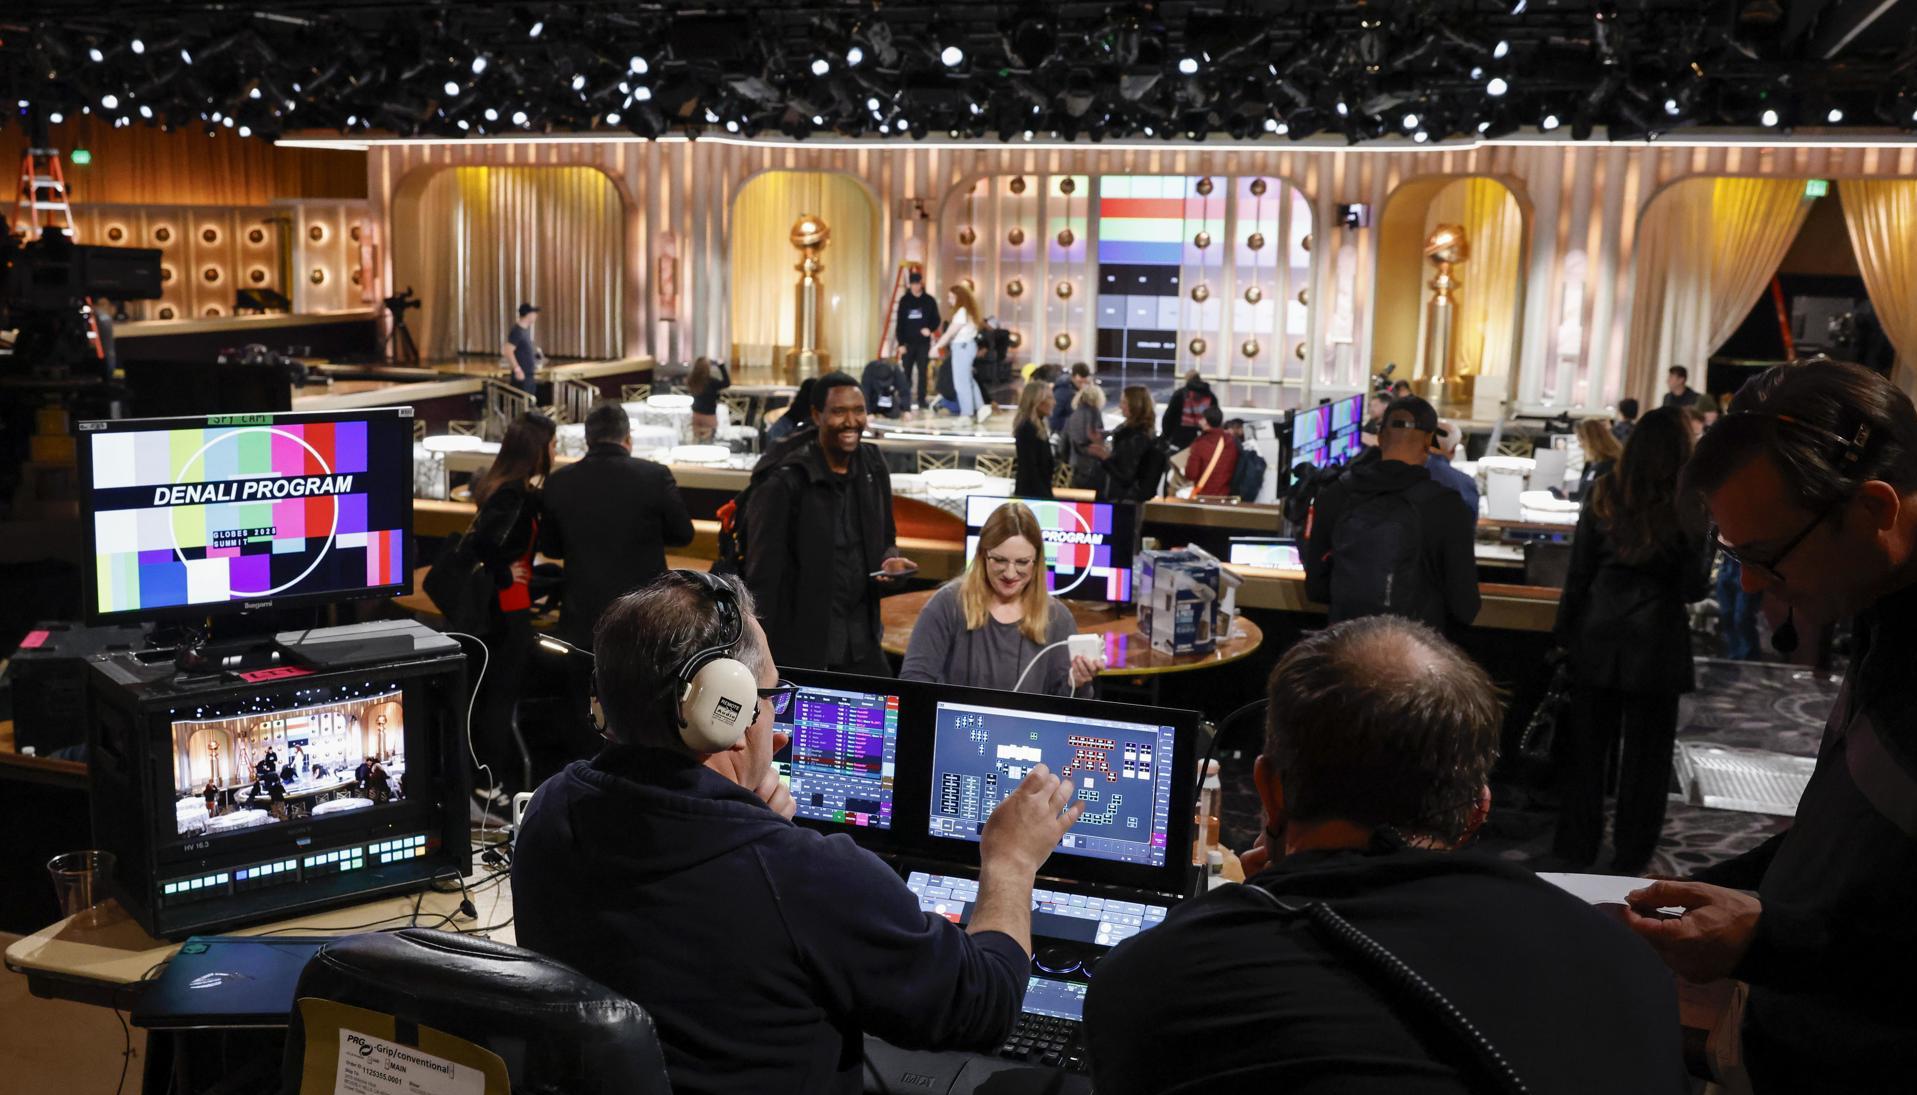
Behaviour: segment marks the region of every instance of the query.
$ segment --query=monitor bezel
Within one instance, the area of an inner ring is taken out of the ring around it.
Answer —
[[[409,421],[416,417],[412,406],[145,418],[88,420],[76,423],[77,471],[82,496],[81,511],[87,563],[83,566],[82,601],[85,618],[95,625],[137,622],[175,623],[206,618],[406,596],[414,591],[412,572],[417,555],[410,519],[402,531],[401,582],[353,589],[286,594],[258,600],[235,600],[101,612],[99,605],[97,530],[93,500],[93,437],[109,433],[144,432],[207,427],[235,418],[270,418],[275,424],[286,422],[372,421],[378,419]],[[413,449],[410,441],[405,446],[404,488],[410,500],[413,493]]]
[[[1114,512],[1114,527],[1118,525],[1117,516],[1120,512],[1129,514],[1129,536],[1121,538],[1115,531],[1113,538],[1114,549],[1122,544],[1129,559],[1125,566],[1112,568],[1129,570],[1136,560],[1142,536],[1142,507],[1139,503],[1128,502],[1046,498],[1042,499],[1017,496],[967,495],[964,501],[965,566],[970,567],[975,551],[975,539],[982,526],[973,526],[970,517],[974,499],[993,501],[995,509],[1004,503],[1017,502],[1030,506],[1034,504],[1082,504],[1111,507]],[[1136,602],[1136,586],[1128,586],[1129,597],[1115,602],[1103,596],[1072,591],[1050,594],[1060,599],[1096,603],[1131,604]]]

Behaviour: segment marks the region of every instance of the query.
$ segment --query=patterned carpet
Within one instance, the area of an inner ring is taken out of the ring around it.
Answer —
[[[1826,717],[1837,695],[1837,682],[1820,680],[1800,667],[1770,662],[1740,662],[1700,657],[1697,661],[1698,690],[1682,699],[1678,739],[1814,756]],[[1681,875],[1741,853],[1789,826],[1789,818],[1697,807],[1673,800],[1668,809],[1663,834],[1648,874]],[[1555,801],[1547,788],[1494,781],[1492,815],[1479,837],[1477,848],[1526,863],[1544,860],[1549,851],[1555,818]],[[1250,778],[1251,754],[1227,755],[1222,766],[1225,785],[1222,840],[1230,847],[1243,848],[1255,839],[1260,823],[1259,805]],[[1608,839],[1595,868],[1599,872],[1612,858]],[[1546,860],[1541,869],[1554,867]]]

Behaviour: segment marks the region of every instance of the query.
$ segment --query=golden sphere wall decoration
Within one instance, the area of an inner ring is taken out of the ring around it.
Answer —
[[[1195,356],[1203,356],[1209,347],[1206,339],[1195,337],[1190,340],[1188,344],[1188,348],[1191,354]]]
[[[325,271],[321,268],[316,267],[311,270],[309,274],[309,280],[312,284],[317,285],[322,284],[326,279]]]
[[[1242,343],[1240,348],[1243,355],[1248,358],[1256,357],[1261,348],[1257,339],[1253,338],[1248,338]]]
[[[1261,197],[1267,192],[1268,186],[1267,181],[1262,178],[1256,178],[1249,185],[1249,193],[1255,197]]]
[[[351,270],[350,280],[353,285],[357,287],[363,285],[362,270],[358,268]]]
[[[975,230],[968,225],[961,228],[957,235],[957,240],[960,246],[969,248],[976,242],[977,236]]]
[[[266,239],[266,234],[263,228],[256,226],[249,229],[247,235],[248,242],[252,244],[257,245],[264,243]]]
[[[1072,336],[1068,333],[1061,333],[1054,337],[1053,343],[1056,349],[1062,352],[1069,350],[1073,342]]]
[[[258,285],[265,284],[268,275],[266,271],[260,268],[254,268],[248,271],[248,277],[251,283]]]
[[[350,228],[349,235],[352,242],[357,243],[361,241],[362,235],[362,227],[356,223]]]
[[[220,236],[218,229],[212,226],[205,226],[201,232],[201,237],[204,243],[211,245],[218,243]]]
[[[159,309],[158,318],[165,320],[170,320],[175,318],[176,314],[175,310],[171,307],[163,307]]]
[[[1061,194],[1066,195],[1070,195],[1074,193],[1076,189],[1076,182],[1074,178],[1068,176],[1060,180],[1058,189]]]
[[[1072,297],[1074,290],[1073,284],[1068,280],[1061,280],[1055,288],[1055,292],[1058,297],[1063,300],[1068,300]]]
[[[1196,247],[1201,250],[1207,249],[1210,245],[1212,241],[1211,235],[1205,231],[1200,231],[1194,237],[1193,242]]]
[[[1011,331],[1008,335],[1008,344],[1011,348],[1016,349],[1022,345],[1022,334],[1017,331]]]
[[[1300,243],[1301,249],[1308,253],[1312,250],[1313,242],[1313,238],[1309,233],[1301,238]]]
[[[1294,356],[1299,360],[1305,360],[1307,355],[1307,344],[1301,340],[1294,346]]]
[[[202,277],[205,282],[209,284],[216,284],[222,280],[222,271],[216,266],[208,266],[202,270]]]
[[[1246,302],[1252,304],[1257,304],[1261,301],[1263,296],[1262,289],[1256,285],[1251,285],[1245,289],[1243,296]]]
[[[1296,299],[1301,306],[1309,306],[1309,287],[1302,287],[1296,295]]]
[[[116,224],[109,227],[106,233],[109,242],[118,243],[124,239],[126,235],[126,231],[124,227]]]
[[[324,241],[326,235],[326,231],[323,225],[318,224],[314,224],[309,226],[307,233],[309,239],[315,243]]]
[[[964,284],[968,291],[974,294],[977,294],[977,287],[973,278],[968,276],[961,279],[961,283]]]
[[[155,240],[163,244],[169,242],[172,238],[172,230],[168,227],[163,225],[156,228],[153,233]]]
[[[1026,181],[1022,175],[1016,176],[1009,182],[1009,189],[1012,194],[1017,195],[1022,195],[1025,191],[1027,187]]]
[[[1010,245],[1014,247],[1022,246],[1025,240],[1025,234],[1022,228],[1014,226],[1008,233],[1007,238]]]
[[[1208,285],[1202,283],[1190,289],[1190,296],[1193,301],[1201,304],[1208,300],[1210,296],[1210,291]]]
[[[223,315],[223,310],[217,305],[209,305],[203,312],[203,316],[209,318],[215,318]]]
[[[1021,297],[1024,291],[1022,280],[1014,278],[1006,286],[1006,292],[1008,296],[1015,298]]]
[[[1069,249],[1075,242],[1076,238],[1075,234],[1071,228],[1067,227],[1062,229],[1057,233],[1056,240],[1059,247]]]
[[[1254,252],[1261,251],[1265,245],[1266,239],[1264,235],[1260,232],[1253,232],[1246,240],[1248,248]]]
[[[163,284],[170,283],[175,279],[175,271],[170,265],[162,265],[160,269],[160,280]]]
[[[1213,181],[1210,177],[1204,177],[1199,180],[1195,187],[1196,192],[1201,196],[1210,196],[1214,191],[1215,185]]]

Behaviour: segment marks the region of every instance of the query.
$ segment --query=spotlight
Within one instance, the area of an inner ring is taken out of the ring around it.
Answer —
[[[620,124],[621,116],[616,112],[610,112],[605,115],[605,122],[609,125],[616,126]]]
[[[639,85],[634,88],[631,96],[634,101],[639,102],[647,102],[652,98],[652,94],[648,86],[644,85]]]
[[[1826,114],[1827,123],[1834,125],[1842,122],[1845,116],[1843,111],[1838,108],[1833,108]]]
[[[484,119],[489,122],[493,122],[497,121],[499,116],[496,109],[489,107],[484,110],[483,115]]]
[[[1349,113],[1349,108],[1347,102],[1340,100],[1335,103],[1335,111],[1341,117],[1346,117]]]
[[[810,66],[812,74],[816,76],[822,77],[828,74],[830,70],[830,65],[824,58],[817,58],[812,61]]]
[[[101,97],[100,102],[102,107],[108,110],[116,109],[119,104],[118,97],[110,93]]]
[[[102,63],[104,60],[104,54],[97,46],[88,48],[88,58],[94,63]]]
[[[1403,128],[1410,130],[1417,129],[1419,122],[1419,118],[1417,114],[1413,113],[1408,113],[1403,116],[1402,121]]]
[[[523,111],[515,111],[511,118],[512,123],[516,126],[523,126],[527,124],[528,118],[527,114]]]
[[[1678,101],[1674,98],[1667,98],[1663,104],[1663,108],[1666,114],[1674,117],[1681,114],[1682,108]]]
[[[143,119],[151,120],[154,115],[149,105],[141,104],[137,110]]]
[[[448,79],[443,86],[444,93],[450,97],[454,97],[458,96],[460,92],[460,88],[457,82]]]
[[[1492,57],[1495,59],[1502,59],[1508,55],[1510,50],[1510,44],[1508,40],[1500,39],[1494,46],[1492,50]]]
[[[964,59],[964,51],[956,45],[948,45],[941,50],[940,57],[941,62],[948,68],[954,68],[960,65]]]
[[[865,104],[868,110],[874,112],[878,112],[881,107],[880,101],[875,97],[868,97]]]
[[[812,116],[811,121],[813,125],[822,127],[825,124],[823,116],[816,114]]]
[[[1494,97],[1503,96],[1508,90],[1508,82],[1501,77],[1493,77],[1486,85],[1487,94]]]
[[[346,120],[346,126],[350,128],[356,126],[358,122],[358,118],[357,115],[349,114]]]
[[[649,71],[649,65],[645,58],[641,56],[635,55],[629,59],[629,71],[636,75],[646,75]]]
[[[146,49],[145,44],[142,39],[136,37],[130,41],[130,51],[137,55],[143,55]]]
[[[576,92],[581,90],[585,87],[586,79],[583,74],[575,74],[570,81],[570,88]]]
[[[739,125],[737,121],[733,119],[727,119],[723,126],[730,132],[735,133],[739,132]]]
[[[1180,59],[1177,66],[1180,73],[1187,76],[1196,75],[1199,69],[1199,63],[1196,58],[1187,56]]]
[[[246,138],[252,136],[252,130],[247,126],[243,125],[238,128],[237,133],[239,137]]]
[[[857,67],[864,61],[864,53],[861,47],[855,44],[849,47],[846,51],[845,56],[846,62],[849,67]]]
[[[1544,131],[1548,131],[1556,129],[1560,124],[1560,120],[1556,114],[1546,114],[1540,123],[1540,129]]]
[[[249,99],[256,101],[262,99],[262,93],[258,87],[249,88],[248,95]]]
[[[474,56],[470,66],[472,74],[476,76],[483,74],[489,65],[486,56]]]
[[[1414,141],[1418,143],[1426,143],[1429,139],[1429,135],[1426,131],[1420,130],[1414,134]]]
[[[540,37],[544,29],[544,20],[534,21],[528,32],[530,38],[536,39]]]
[[[193,57],[189,50],[182,46],[179,52],[180,57],[183,62],[189,66],[193,64]]]
[[[1777,126],[1780,120],[1778,112],[1772,108],[1766,108],[1761,114],[1759,119],[1761,124],[1767,127],[1773,127]]]
[[[64,120],[64,115],[56,111],[49,114],[49,121],[53,124],[61,124]]]

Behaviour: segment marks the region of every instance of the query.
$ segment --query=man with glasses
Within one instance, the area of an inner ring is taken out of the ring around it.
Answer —
[[[591,761],[577,761],[540,787],[517,834],[512,879],[519,944],[565,962],[644,1006],[657,1026],[675,1092],[859,1092],[864,1032],[911,1049],[998,1045],[1018,1014],[1031,959],[1031,894],[1035,873],[1082,811],[1070,788],[1040,765],[992,814],[981,835],[980,896],[968,930],[926,912],[895,871],[845,837],[793,826],[794,804],[771,762],[782,743],[772,729],[775,714],[792,702],[793,686],[779,680],[749,594],[733,580],[674,571],[611,604],[594,635],[595,679],[609,746]],[[716,649],[750,669],[760,686],[749,724],[736,744],[715,753],[696,749],[680,729],[680,671],[696,653]]]
[[[1742,1026],[1745,1063],[1758,1095],[1776,1092],[1905,1090],[1917,1072],[1917,874],[1917,524],[1917,411],[1908,397],[1879,375],[1854,365],[1824,361],[1773,368],[1748,384],[1698,448],[1684,480],[1709,506],[1719,550],[1741,562],[1743,589],[1766,594],[1786,609],[1773,643],[1788,653],[1799,629],[1853,618],[1852,662],[1824,730],[1817,762],[1790,829],[1747,854],[1679,882],[1657,882],[1631,895],[1630,923],[1678,973],[1697,981],[1731,976],[1750,985]],[[1673,919],[1652,910],[1682,909]]]

